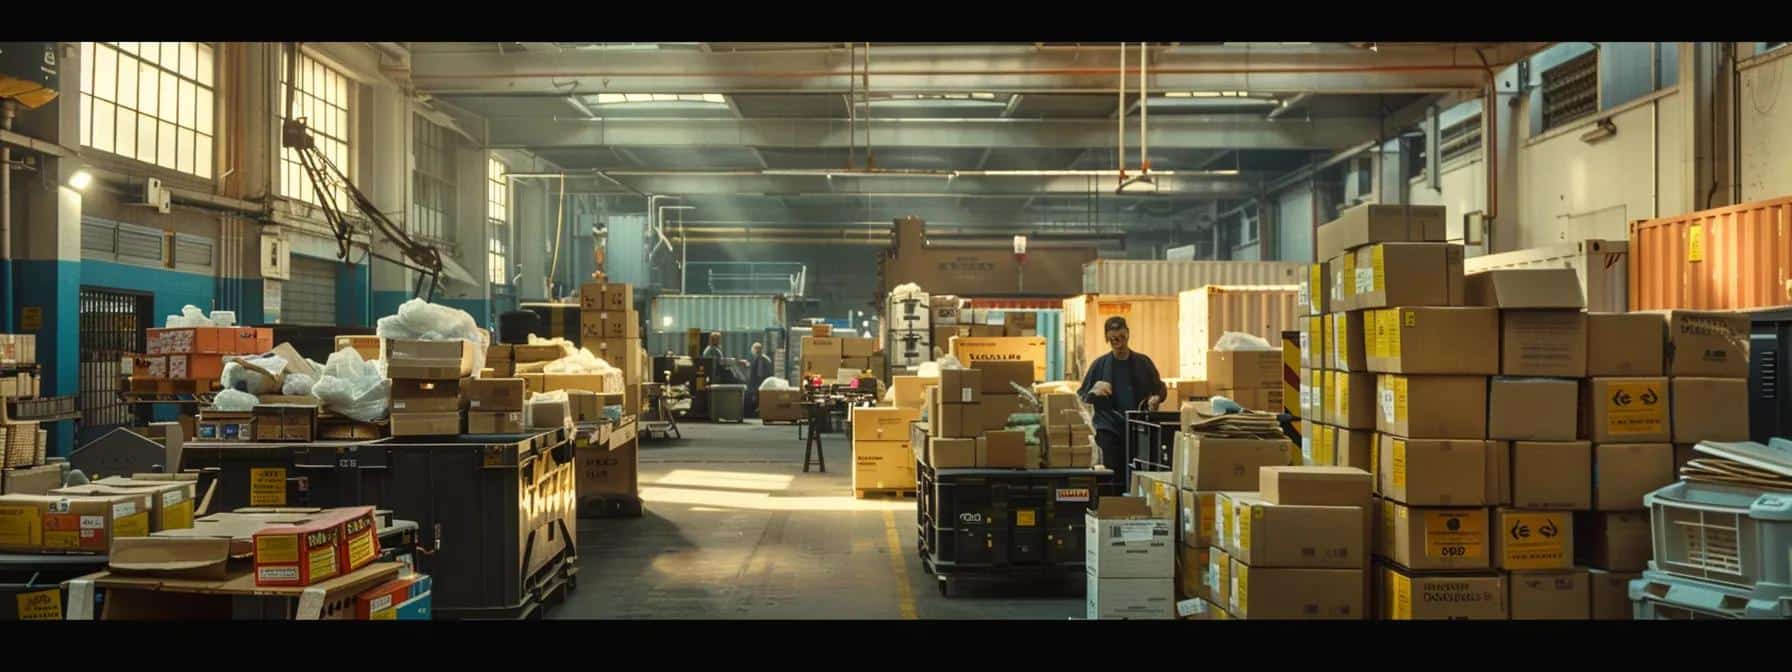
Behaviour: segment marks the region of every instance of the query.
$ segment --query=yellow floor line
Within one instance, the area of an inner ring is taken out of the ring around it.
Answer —
[[[913,593],[904,561],[902,548],[892,511],[884,510],[883,517],[891,567],[899,592],[899,608],[902,619],[914,620],[918,618]]]

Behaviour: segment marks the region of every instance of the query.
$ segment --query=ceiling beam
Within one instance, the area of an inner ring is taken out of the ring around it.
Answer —
[[[851,123],[845,119],[612,118],[587,120],[569,119],[494,119],[489,140],[494,148],[550,148],[643,146],[690,147],[844,148],[853,146]],[[1169,116],[1150,124],[1150,145],[1159,149],[1339,149],[1379,134],[1381,120],[1375,117],[1345,117],[1270,121],[1253,115]],[[873,147],[985,148],[989,147],[1075,149],[1112,146],[1116,133],[1111,119],[879,119],[874,129]]]
[[[459,53],[416,50],[411,77],[420,90],[431,93],[554,94],[612,92],[650,93],[849,92],[854,68],[843,47],[795,52],[706,53],[699,51],[574,51],[555,53]],[[1479,47],[1496,70],[1535,50],[1540,43],[1493,44],[1385,44],[1374,51],[1337,44],[1220,46],[1195,45],[1165,49],[1154,55],[1151,65],[1152,85],[1157,90],[1244,91],[1267,93],[1407,93],[1477,89],[1485,80]],[[874,47],[870,77],[878,92],[1100,93],[1114,91],[1119,58],[1113,46],[1044,50],[1022,45],[894,45]]]
[[[747,195],[864,197],[927,198],[1031,197],[1041,195],[1089,195],[1091,180],[1085,176],[962,176],[951,179],[936,176],[764,175],[750,173],[630,174],[626,171],[615,171],[611,177],[645,193],[688,195]],[[1262,180],[1245,176],[1198,176],[1158,175],[1155,193],[1113,194],[1113,178],[1098,179],[1095,184],[1105,198],[1167,199],[1172,198],[1211,199],[1247,198],[1259,192]]]

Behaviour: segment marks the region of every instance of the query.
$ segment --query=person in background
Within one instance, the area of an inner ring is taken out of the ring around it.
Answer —
[[[749,370],[747,396],[749,412],[756,415],[758,406],[758,393],[760,385],[772,375],[772,361],[765,355],[762,343],[756,342],[752,344],[753,357],[748,364]]]
[[[1156,408],[1168,391],[1151,359],[1129,348],[1130,331],[1124,317],[1113,316],[1104,323],[1104,336],[1112,351],[1091,363],[1078,392],[1078,398],[1092,407],[1096,443],[1100,450],[1101,464],[1119,473],[1126,460],[1123,440],[1126,411]]]
[[[722,335],[720,332],[712,332],[708,334],[708,344],[702,353],[702,357],[720,360],[725,360],[726,358],[721,349]]]

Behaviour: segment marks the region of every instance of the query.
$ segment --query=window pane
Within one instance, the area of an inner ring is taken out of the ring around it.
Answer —
[[[137,122],[138,113],[120,107],[117,112],[118,116],[116,131],[115,153],[122,156],[135,158],[136,154]]]
[[[193,156],[194,146],[194,132],[185,128],[178,130],[177,159],[177,169],[189,173],[193,172],[194,162]]]
[[[140,53],[139,44],[138,42],[117,42],[112,44],[121,51],[135,55]]]
[[[81,47],[82,70],[81,75],[81,90],[85,93],[93,93],[95,53],[95,44],[90,42],[82,42]]]
[[[179,43],[175,42],[162,42],[160,50],[160,65],[167,70],[174,71],[178,70],[179,58]]]
[[[118,94],[116,90],[117,78],[117,53],[110,47],[102,45],[96,47],[96,56],[94,76],[94,95],[107,100],[116,100]]]
[[[189,79],[196,79],[198,63],[197,56],[196,44],[192,42],[180,42],[181,56],[180,74]]]
[[[196,114],[197,113],[195,129],[203,133],[214,133],[213,125],[214,119],[215,105],[213,93],[210,89],[201,88],[197,91]]]
[[[147,163],[154,163],[157,152],[156,138],[157,134],[157,124],[156,119],[148,115],[139,115],[137,122],[137,148],[134,158]]]
[[[83,94],[80,98],[79,123],[79,140],[82,144],[91,146],[92,132],[93,99],[91,95]]]
[[[158,116],[164,120],[174,120],[178,113],[178,78],[170,72],[164,71],[159,74],[160,89],[159,94],[160,102]]]
[[[200,44],[197,50],[198,61],[197,72],[199,82],[207,86],[213,85],[216,67],[213,58],[213,46],[206,44]]]
[[[117,103],[125,107],[137,109],[139,60],[129,56],[122,56],[120,60],[117,89]]]
[[[174,169],[176,165],[176,128],[171,122],[159,122],[157,135],[158,141],[156,164],[166,168]]]
[[[137,109],[145,114],[156,115],[160,114],[158,101],[159,81],[159,76],[153,67],[146,63],[141,66]]]
[[[179,83],[179,90],[180,110],[177,123],[182,126],[193,129],[196,123],[195,100],[195,85],[182,79]]]
[[[94,106],[94,120],[92,146],[103,151],[113,151],[115,135],[115,108],[113,104],[102,99],[96,99]]]
[[[151,42],[142,42],[138,44],[138,55],[145,61],[151,63],[155,63],[159,62],[159,43]]]
[[[211,136],[201,134],[195,136],[195,148],[194,173],[202,178],[210,179],[212,175],[213,150]]]

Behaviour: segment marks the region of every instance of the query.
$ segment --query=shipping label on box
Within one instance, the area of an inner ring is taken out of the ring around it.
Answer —
[[[1670,394],[1668,379],[1656,377],[1635,377],[1631,378],[1592,378],[1583,382],[1583,413],[1587,414],[1584,434],[1595,443],[1618,442],[1667,442],[1671,437],[1669,422]]]
[[[1536,569],[1568,569],[1574,565],[1572,512],[1562,511],[1532,511],[1501,508],[1495,510],[1494,521],[1496,535],[1494,567],[1501,569],[1513,570]]]
[[[1667,321],[1668,341],[1666,347],[1668,376],[1701,376],[1731,378],[1747,378],[1751,322],[1747,315],[1741,312],[1672,310],[1663,312]]]
[[[1585,313],[1569,310],[1501,310],[1501,374],[1512,376],[1550,376],[1574,378],[1585,377],[1587,369],[1587,319]]]
[[[1385,543],[1388,558],[1404,566],[1415,569],[1485,569],[1490,567],[1490,546],[1487,508],[1413,508],[1386,498],[1382,502],[1381,543]]]

